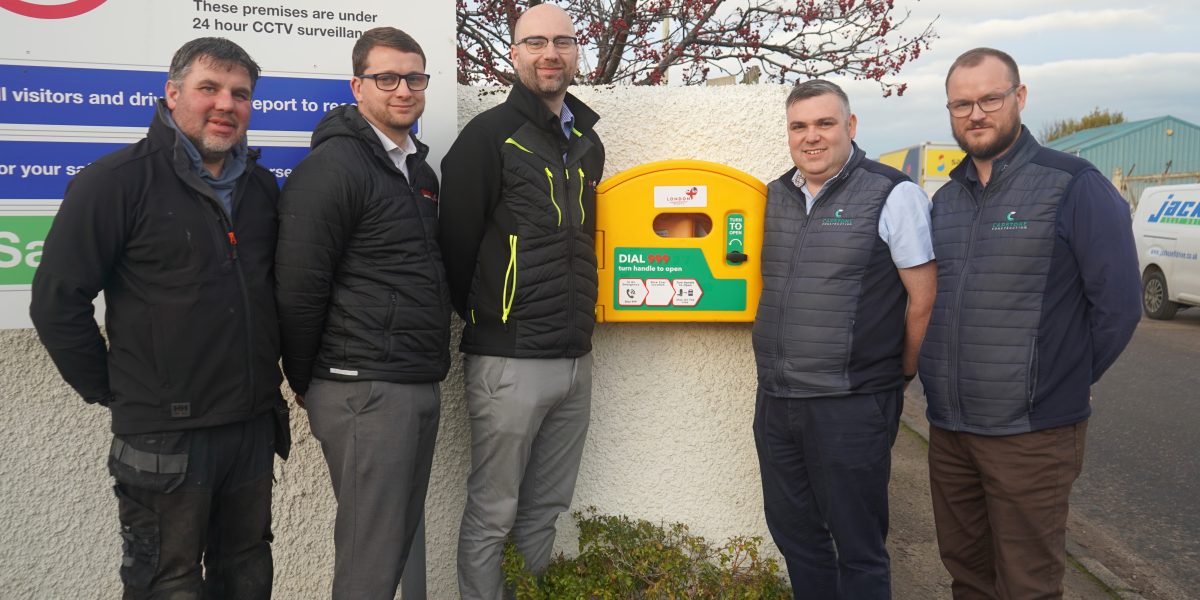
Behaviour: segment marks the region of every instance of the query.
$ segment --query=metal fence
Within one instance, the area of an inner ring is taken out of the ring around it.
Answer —
[[[1138,202],[1144,190],[1152,186],[1193,183],[1200,183],[1200,172],[1176,173],[1165,173],[1149,175],[1122,176],[1121,169],[1117,168],[1112,177],[1112,182],[1129,204],[1132,210],[1136,210]]]

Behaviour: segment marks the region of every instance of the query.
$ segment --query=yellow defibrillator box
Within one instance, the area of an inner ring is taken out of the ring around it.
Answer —
[[[598,322],[753,321],[761,292],[761,247],[767,188],[762,182],[744,172],[716,163],[693,160],[673,160],[646,164],[620,173],[602,182],[597,188],[596,247],[599,269]]]

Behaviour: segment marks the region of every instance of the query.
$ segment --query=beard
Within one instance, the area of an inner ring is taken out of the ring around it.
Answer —
[[[1021,123],[1019,119],[1013,119],[1011,123],[1007,129],[1001,129],[999,123],[995,128],[996,135],[991,141],[969,142],[965,134],[969,127],[961,132],[958,128],[951,128],[955,140],[961,149],[974,159],[984,161],[989,161],[995,158],[1008,149],[1019,137],[1021,130]]]
[[[571,84],[575,74],[563,60],[557,59],[553,62],[542,63],[546,66],[561,66],[562,70],[556,79],[543,79],[538,77],[537,68],[538,61],[518,67],[518,75],[524,85],[539,96],[551,98],[564,93]]]
[[[213,140],[204,138],[200,139],[196,139],[189,136],[188,138],[205,161],[217,161],[223,158],[240,140],[225,139]]]
[[[382,114],[372,115],[378,118],[380,125],[398,131],[409,131],[419,118],[420,114],[418,113],[411,117],[401,117],[385,112]]]
[[[424,103],[419,103],[411,114],[404,116],[395,114],[389,111],[385,101],[378,102],[360,102],[359,107],[360,112],[367,116],[369,121],[377,127],[397,133],[407,134],[423,113]]]
[[[240,143],[244,135],[228,138],[212,135],[206,135],[203,129],[203,123],[201,129],[197,135],[192,135],[184,132],[185,136],[193,145],[205,161],[219,161],[234,147]],[[233,124],[237,129],[240,124],[235,116],[228,114],[214,115]],[[212,115],[206,115],[204,122],[206,123]]]

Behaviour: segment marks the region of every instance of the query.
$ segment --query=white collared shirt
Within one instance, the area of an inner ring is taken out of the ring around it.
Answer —
[[[406,156],[417,153],[417,148],[410,134],[405,137],[405,146],[400,146],[373,124],[367,121],[377,135],[385,150],[395,165],[404,175],[406,179],[409,179],[409,174],[406,163]]]

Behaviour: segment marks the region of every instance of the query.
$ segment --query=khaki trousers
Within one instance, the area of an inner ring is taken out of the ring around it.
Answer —
[[[1065,558],[1065,535],[1070,491],[1082,468],[1087,421],[1067,426],[1008,436],[985,436],[930,427],[929,468],[937,538],[942,559],[953,580],[952,590],[954,599],[1010,599],[1031,600],[1061,598]]]

